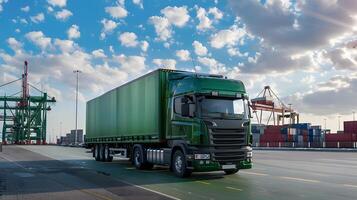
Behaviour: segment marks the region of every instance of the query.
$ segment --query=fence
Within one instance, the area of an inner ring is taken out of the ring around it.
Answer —
[[[254,142],[253,147],[276,147],[295,148],[357,148],[357,142],[342,142],[336,141],[338,142],[299,142],[301,143],[293,142],[265,142],[255,143]]]

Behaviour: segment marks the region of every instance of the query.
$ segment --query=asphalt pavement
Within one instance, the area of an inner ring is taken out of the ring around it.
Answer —
[[[185,179],[177,178],[164,167],[156,167],[152,170],[139,171],[132,167],[128,161],[120,160],[115,160],[111,163],[95,162],[86,149],[52,146],[5,146],[0,156],[0,199],[18,199],[19,196],[28,199],[130,199],[246,199],[283,200],[308,199],[334,199],[345,200],[357,199],[357,152],[315,152],[293,151],[276,151],[258,150],[254,151],[254,164],[253,169],[243,170],[234,175],[225,176],[223,172],[199,173],[194,173],[192,177]]]

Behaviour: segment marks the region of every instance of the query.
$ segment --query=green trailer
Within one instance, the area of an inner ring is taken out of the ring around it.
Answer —
[[[146,169],[151,168],[155,165],[168,165],[175,174],[181,177],[187,176],[196,171],[213,171],[222,170],[229,174],[236,173],[240,169],[252,168],[252,157],[250,123],[250,113],[248,105],[248,98],[244,85],[241,81],[228,79],[222,76],[216,75],[199,74],[190,72],[163,69],[159,69],[123,85],[87,102],[86,129],[85,143],[87,147],[92,149],[94,158],[98,161],[112,162],[114,155],[120,155],[129,158],[138,169]]]

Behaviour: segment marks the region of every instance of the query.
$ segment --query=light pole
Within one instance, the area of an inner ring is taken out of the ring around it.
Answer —
[[[355,121],[355,111],[351,112],[353,113],[353,121]]]
[[[325,117],[324,122],[324,128],[326,131],[326,121],[327,119]]]
[[[338,131],[340,131],[340,122],[341,116],[338,116]]]
[[[76,74],[76,102],[75,107],[76,111],[75,118],[75,135],[74,142],[76,146],[77,144],[77,130],[78,126],[77,128],[78,122],[78,83],[79,73],[81,73],[81,71],[79,70],[75,70],[72,72]]]
[[[60,125],[59,135],[61,138],[62,130],[62,122],[61,120]]]

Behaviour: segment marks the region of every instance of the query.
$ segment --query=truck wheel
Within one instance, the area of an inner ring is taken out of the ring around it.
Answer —
[[[98,144],[96,144],[94,148],[94,152],[95,156],[94,156],[96,161],[100,161],[100,149]]]
[[[135,147],[133,153],[133,157],[132,161],[134,166],[138,169],[144,169],[143,160],[143,153],[141,148],[137,147]]]
[[[104,161],[107,162],[112,162],[113,158],[114,157],[110,155],[109,145],[105,145],[104,148]]]
[[[104,151],[105,146],[102,144],[100,144],[99,147],[99,155],[100,161],[104,162],[105,160],[105,154],[104,156],[105,149]]]
[[[228,169],[223,171],[226,173],[224,174],[229,175],[234,174],[238,172],[240,170],[238,169]]]
[[[183,177],[187,177],[191,175],[192,171],[193,170],[187,169],[187,164],[185,156],[182,152],[181,150],[176,150],[178,151],[175,151],[172,161],[172,168],[175,175],[182,178]]]

